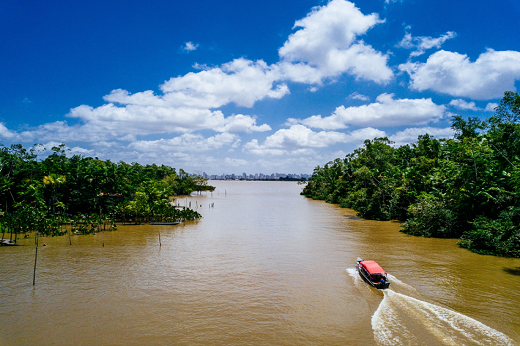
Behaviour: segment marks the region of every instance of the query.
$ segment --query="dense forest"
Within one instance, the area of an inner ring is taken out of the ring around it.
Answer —
[[[3,234],[7,230],[17,234],[37,231],[43,235],[65,235],[64,224],[72,224],[75,232],[85,234],[97,231],[100,224],[108,222],[113,230],[116,218],[144,222],[151,220],[160,220],[167,221],[180,219],[191,220],[201,218],[200,214],[189,208],[177,208],[172,205],[170,197],[177,195],[188,195],[195,191],[213,190],[201,176],[191,176],[181,169],[177,173],[175,169],[167,166],[129,164],[124,162],[114,163],[109,160],[104,161],[97,158],[74,155],[68,158],[65,143],[52,148],[52,154],[43,160],[38,160],[38,155],[44,148],[40,144],[28,149],[19,144],[8,147],[0,146],[0,224]]]
[[[356,210],[361,217],[378,220],[401,220],[403,233],[431,237],[460,238],[459,245],[478,253],[520,258],[520,94],[506,91],[493,116],[486,120],[473,117],[465,119],[460,116],[453,116],[452,125],[455,135],[453,139],[436,139],[427,134],[419,136],[417,142],[395,148],[387,138],[377,138],[365,141],[364,146],[347,155],[344,159],[338,159],[316,168],[301,194],[314,199],[323,200]]]

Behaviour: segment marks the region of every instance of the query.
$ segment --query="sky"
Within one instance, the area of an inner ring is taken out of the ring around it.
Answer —
[[[364,140],[387,136],[397,146],[415,142],[418,136],[427,133],[438,138],[452,138],[451,119],[454,114],[485,119],[491,116],[505,91],[518,91],[520,87],[520,3],[516,0],[431,1],[409,0],[366,0],[353,2],[344,0],[226,1],[195,0],[187,1],[46,1],[8,0],[0,3],[0,142],[5,146],[20,143],[27,148],[43,143],[40,159],[44,158],[53,146],[63,143],[75,154],[119,162],[167,165],[194,173],[311,173],[315,167],[344,156],[363,145]]]

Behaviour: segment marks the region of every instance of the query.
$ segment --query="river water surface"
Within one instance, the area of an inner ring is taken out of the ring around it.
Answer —
[[[354,211],[299,196],[302,187],[293,182],[264,182],[210,181],[217,189],[212,193],[177,199],[180,206],[191,202],[203,216],[202,220],[173,226],[128,225],[119,227],[118,231],[73,237],[71,246],[68,237],[40,238],[38,257],[35,288],[32,284],[35,249],[33,238],[19,240],[25,247],[0,247],[0,345],[419,345],[515,345],[520,343],[520,260],[478,255],[458,247],[455,240],[421,238],[401,234],[398,222],[382,222],[359,219]],[[390,289],[379,291],[367,285],[355,270],[357,256],[377,261],[390,275]]]

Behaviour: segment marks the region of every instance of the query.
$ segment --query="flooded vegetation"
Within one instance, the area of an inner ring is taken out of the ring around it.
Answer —
[[[181,169],[177,172],[175,168],[167,166],[128,164],[124,162],[114,163],[80,155],[67,156],[68,150],[65,144],[53,147],[52,154],[43,160],[38,160],[38,153],[45,148],[37,144],[28,150],[18,143],[9,147],[0,146],[0,225],[3,245],[5,233],[10,232],[10,238],[7,244],[16,243],[18,235],[24,235],[30,232],[36,232],[41,235],[59,236],[68,233],[62,225],[69,224],[75,233],[87,234],[94,233],[106,228],[106,222],[110,223],[110,229],[116,229],[115,224],[117,218],[121,221],[131,220],[141,222],[156,221],[195,220],[202,216],[187,206],[177,209],[171,197],[179,195],[188,195],[195,191],[211,191],[215,188],[208,185],[207,180],[198,175],[189,175]]]

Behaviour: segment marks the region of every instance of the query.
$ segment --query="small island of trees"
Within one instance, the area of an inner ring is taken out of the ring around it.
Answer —
[[[459,245],[478,253],[520,258],[520,94],[508,91],[504,95],[493,116],[483,122],[474,116],[464,120],[461,116],[453,116],[452,124],[455,134],[454,139],[436,139],[427,134],[419,136],[416,143],[395,148],[387,137],[364,141],[364,146],[347,155],[344,159],[337,159],[315,169],[312,176],[302,192],[304,196],[333,203],[356,210],[361,217],[378,220],[401,220],[403,233],[431,237],[460,238]]]
[[[93,233],[100,230],[100,225],[108,223],[110,229],[115,229],[115,219],[141,222],[152,221],[194,220],[202,217],[199,213],[187,207],[176,208],[171,197],[179,195],[188,195],[195,191],[213,191],[214,187],[207,185],[207,180],[198,175],[190,175],[181,169],[177,173],[175,168],[163,165],[141,165],[137,163],[128,164],[124,162],[114,163],[108,160],[76,155],[67,158],[66,144],[62,144],[52,148],[52,154],[43,160],[37,160],[38,153],[43,149],[43,145],[36,145],[29,149],[24,148],[20,143],[8,147],[0,146],[0,223],[2,238],[7,231],[17,235],[35,231],[42,235],[54,236],[66,234],[63,224],[71,224],[73,232],[83,234]]]

